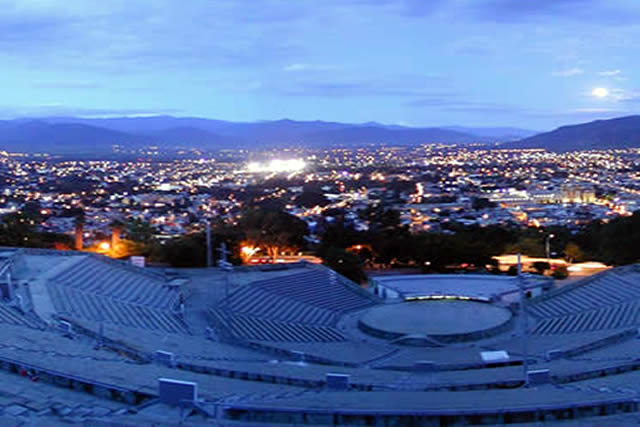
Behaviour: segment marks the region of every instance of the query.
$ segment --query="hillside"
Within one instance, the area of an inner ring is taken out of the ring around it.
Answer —
[[[322,147],[335,145],[356,146],[361,144],[380,143],[406,145],[425,143],[455,143],[488,142],[496,139],[450,129],[438,128],[415,128],[375,123],[353,124],[319,121],[297,121],[288,119],[247,123],[187,117],[155,116],[150,117],[95,118],[53,117],[0,121],[0,150],[33,152],[42,151],[53,153],[99,153],[108,151],[116,144],[131,148],[151,144],[163,147],[213,149],[236,147],[260,149],[295,145],[303,147]]]
[[[49,123],[39,120],[30,121],[5,121],[0,124],[0,149],[12,151],[62,153],[99,153],[112,151],[112,145],[122,145],[130,147],[142,146],[154,142],[151,138],[78,123]]]
[[[583,124],[564,126],[549,132],[539,134],[513,143],[505,144],[505,146],[516,148],[541,148],[559,152],[579,150],[636,147],[640,147],[640,116],[630,116],[607,120],[599,120]]]

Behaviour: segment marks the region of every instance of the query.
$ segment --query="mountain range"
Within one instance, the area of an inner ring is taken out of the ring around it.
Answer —
[[[598,120],[583,124],[564,126],[558,128],[550,132],[542,133],[507,144],[509,146],[515,148],[540,148],[552,151],[567,151],[618,148],[640,147],[640,116],[636,115],[606,120]]]
[[[264,149],[296,145],[307,147],[352,146],[377,143],[408,145],[425,143],[462,144],[478,142],[483,143],[501,142],[503,148],[540,148],[557,152],[590,149],[640,147],[640,116],[631,116],[561,127],[549,132],[539,133],[524,129],[504,127],[489,127],[481,128],[454,126],[419,128],[373,122],[355,124],[321,121],[297,121],[286,119],[274,121],[234,122],[192,117],[152,116],[146,117],[95,118],[52,117],[6,120],[0,122],[0,150],[29,152],[70,153],[102,153],[111,151],[115,144],[128,148],[156,145],[165,148],[193,148],[209,150],[232,148]]]
[[[274,121],[244,122],[235,122],[189,117],[153,116],[147,117],[94,118],[50,117],[0,121],[0,149],[11,151],[65,153],[106,152],[115,144],[131,148],[153,145],[164,147],[210,149],[233,148],[266,148],[296,145],[311,147],[344,146],[378,143],[410,145],[424,143],[460,143],[508,141],[517,137],[530,136],[536,132],[521,129],[507,128],[487,128],[439,127],[420,128],[376,123],[351,124],[321,121],[297,121],[286,119]]]

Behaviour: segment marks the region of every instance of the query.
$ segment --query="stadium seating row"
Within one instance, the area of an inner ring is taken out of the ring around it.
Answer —
[[[178,298],[178,291],[167,286],[165,281],[152,275],[137,271],[133,272],[124,266],[95,257],[90,256],[52,278],[51,282],[69,287],[89,293],[104,295],[116,300],[155,308],[168,310],[174,307]]]
[[[26,326],[34,328],[38,328],[41,326],[35,321],[28,318],[21,313],[13,307],[3,302],[0,302],[0,323],[10,324],[17,325]]]
[[[530,312],[535,316],[541,318],[548,318],[562,316],[569,314],[592,310],[600,307],[616,305],[640,298],[640,274],[629,274],[621,275],[612,271],[605,274],[599,275],[579,286],[575,286],[565,292],[561,292],[550,298],[546,298],[530,306]]]
[[[328,270],[313,270],[308,272],[253,282],[250,286],[284,297],[324,309],[340,313],[362,309],[375,304],[373,300],[363,293],[347,285],[334,274]]]
[[[333,325],[337,320],[336,312],[313,306],[294,300],[287,300],[286,303],[282,303],[282,296],[264,291],[249,285],[240,289],[229,297],[225,302],[225,306],[233,312],[249,314],[259,317],[298,323],[322,325]]]
[[[639,314],[640,302],[630,302],[601,308],[594,310],[581,312],[564,316],[547,319],[537,322],[532,334],[545,335],[575,333],[580,332],[613,329],[629,326],[637,323]]]
[[[61,314],[96,321],[103,321],[120,325],[152,330],[160,330],[166,332],[188,334],[187,328],[179,317],[170,312],[151,308],[147,306],[122,302],[105,296],[90,293],[64,286],[57,286],[50,283],[47,287],[55,308]]]
[[[216,318],[235,338],[246,340],[269,341],[302,342],[329,342],[344,341],[345,337],[335,328],[324,326],[312,326],[261,318],[240,314],[234,314],[221,310],[210,310],[210,314]]]

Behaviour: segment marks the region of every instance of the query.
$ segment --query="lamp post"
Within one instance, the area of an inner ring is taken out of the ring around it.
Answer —
[[[213,266],[212,251],[211,244],[211,223],[210,219],[207,219],[206,224],[206,259],[207,267],[210,267],[209,268]]]
[[[523,360],[524,382],[525,386],[529,387],[528,370],[528,340],[529,336],[528,325],[528,317],[526,300],[525,279],[522,275],[521,255],[518,252],[517,259],[517,279],[520,290],[520,301],[522,317],[523,337]]]
[[[232,272],[233,268],[231,263],[227,261],[227,255],[231,252],[227,250],[226,243],[222,242],[218,250],[220,253],[220,259],[218,263],[220,269],[224,272],[225,284],[224,289],[225,287],[225,298],[228,298],[229,294],[229,274]]]
[[[554,234],[548,234],[545,240],[545,247],[547,262],[550,263],[550,240],[555,237]]]

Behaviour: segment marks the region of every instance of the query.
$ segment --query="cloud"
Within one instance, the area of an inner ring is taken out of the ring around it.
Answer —
[[[283,71],[290,72],[304,72],[325,71],[329,71],[337,69],[338,67],[334,65],[313,64],[303,63],[293,63],[283,67]]]
[[[563,86],[591,77],[593,84],[638,87],[630,71],[638,64],[634,57],[640,27],[623,26],[639,16],[640,8],[622,7],[622,0],[279,0],[151,1],[111,0],[100,2],[81,0],[0,0],[0,56],[5,84],[2,104],[18,105],[56,100],[68,105],[113,106],[115,110],[42,106],[34,114],[153,114],[156,109],[116,110],[117,106],[181,106],[193,114],[259,118],[271,114],[360,117],[370,114],[379,120],[404,114],[393,109],[400,106],[410,113],[434,120],[441,108],[443,118],[464,111],[471,117],[493,120],[490,113],[509,119],[513,113],[527,117],[528,110],[508,103],[526,106],[541,103],[555,109],[572,100],[561,97]],[[584,96],[579,105],[630,107],[639,100],[637,94],[626,89],[603,101]],[[465,99],[464,87],[480,99]],[[435,75],[410,75],[408,69]],[[616,18],[621,25],[602,28]],[[29,114],[35,107],[20,107]],[[487,93],[488,102],[482,102],[482,93]],[[544,89],[552,95],[539,96]]]
[[[616,89],[611,93],[616,96],[616,100],[623,103],[640,103],[640,89],[624,90]]]
[[[422,18],[426,16],[434,14],[453,2],[450,0],[359,0],[325,0],[321,3],[326,7],[344,8],[346,7],[351,8],[355,7],[357,8],[366,7],[384,9],[385,11],[392,12],[413,18]]]
[[[334,66],[330,64],[312,64],[300,60],[309,49],[302,36],[318,26],[329,27],[335,22],[376,13],[393,12],[407,16],[425,15],[448,0],[327,0],[323,1],[257,0],[253,1],[221,0],[207,2],[193,1],[156,0],[145,2],[122,0],[110,0],[96,3],[83,0],[1,0],[0,23],[0,51],[4,58],[10,58],[28,66],[46,68],[61,67],[121,74],[130,74],[140,71],[154,71],[160,67],[173,69],[183,67],[253,67],[257,65],[289,64],[295,67],[288,71],[326,71]],[[303,68],[296,70],[296,64]]]
[[[569,69],[568,69],[552,72],[552,75],[558,77],[570,77],[584,74],[584,70],[580,68],[571,68]]]
[[[41,89],[92,89],[99,88],[102,86],[96,82],[91,81],[73,80],[62,80],[60,81],[36,81],[33,83],[33,87]]]
[[[130,116],[149,116],[181,113],[183,110],[170,108],[166,109],[151,108],[147,109],[139,108],[90,108],[69,106],[53,102],[45,104],[20,106],[0,106],[0,117],[5,119],[27,117],[67,116],[72,117],[88,117],[98,118]]]
[[[561,9],[593,6],[602,2],[599,0],[546,0],[524,1],[502,0],[488,0],[477,2],[482,7],[494,11],[499,11],[503,13],[516,14],[549,13]]]
[[[432,14],[440,10],[449,3],[452,3],[447,0],[400,0],[400,6],[404,12],[410,16],[417,17],[421,17]]]
[[[576,122],[583,120],[590,120],[598,118],[611,118],[630,114],[629,111],[623,108],[601,107],[587,107],[564,110],[545,110],[501,103],[460,99],[455,97],[432,97],[413,101],[407,104],[409,106],[427,108],[440,111],[459,113],[496,114],[502,116],[514,116],[523,118],[546,119],[557,121],[561,124]]]
[[[509,23],[516,21],[545,20],[545,24],[550,19],[558,19],[567,21],[588,22],[600,25],[635,25],[640,14],[640,10],[630,7],[625,7],[621,3],[608,0],[471,0],[467,3],[474,14],[478,17],[496,22]]]
[[[450,45],[451,50],[457,54],[462,55],[480,56],[491,55],[495,53],[495,46],[489,36],[472,36],[454,41]]]
[[[94,4],[80,0],[61,1],[9,1],[0,14],[0,50],[4,56],[30,66],[37,65],[41,68],[62,67],[95,70],[103,72],[131,73],[140,70],[155,70],[158,66],[170,68],[190,66],[248,66],[265,63],[277,63],[301,52],[299,44],[290,37],[288,27],[297,20],[303,19],[306,12],[299,7],[285,7],[284,2],[277,0],[262,0],[263,7],[250,7],[231,0],[221,0],[205,5],[199,2],[186,2],[179,4],[169,0],[157,0],[141,3],[116,0]]]
[[[590,114],[611,113],[616,113],[620,112],[619,110],[610,108],[588,107],[586,108],[578,108],[570,111],[570,113],[585,113]]]
[[[431,97],[423,98],[410,102],[406,105],[411,107],[432,108],[442,111],[471,113],[494,113],[501,114],[520,113],[525,110],[521,107],[507,104],[469,100],[461,99],[455,96],[450,96],[446,97]]]
[[[441,77],[436,75],[417,75],[406,74],[389,76],[382,78],[368,78],[338,77],[329,79],[313,78],[301,78],[279,83],[273,83],[269,89],[286,96],[314,96],[331,97],[364,96],[409,97],[430,96],[437,94],[444,96],[449,94],[445,87],[445,83]]]
[[[624,2],[618,2],[611,0],[326,0],[321,3],[329,8],[334,7],[375,7],[406,16],[419,19],[438,14],[455,18],[456,20],[465,19],[489,21],[511,24],[517,21],[544,20],[546,24],[549,19],[557,19],[581,22],[587,20],[592,23],[611,25],[635,25],[640,17],[640,10],[632,7],[625,7]]]

